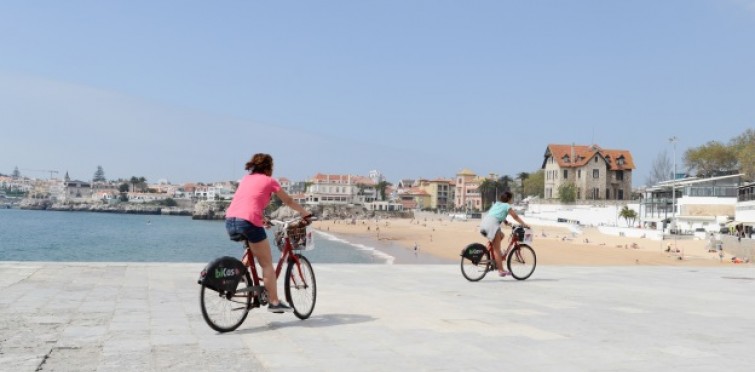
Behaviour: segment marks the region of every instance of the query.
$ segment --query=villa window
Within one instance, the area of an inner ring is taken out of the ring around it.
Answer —
[[[565,169],[563,171],[563,177],[564,179],[568,179],[568,171],[569,170]]]
[[[600,170],[598,169],[594,169],[593,172],[593,178],[596,179],[600,178]]]
[[[577,178],[580,179],[581,179],[581,170],[577,170]]]
[[[617,190],[618,194],[617,195],[617,199],[619,200],[623,200],[624,198],[623,194],[623,190],[621,189]]]
[[[617,159],[617,164],[620,165],[624,165],[624,161],[625,159],[623,156],[623,155],[618,158]]]
[[[592,197],[592,199],[597,200],[599,199],[599,188],[593,188]]]
[[[616,180],[621,181],[625,180],[624,179],[624,175],[623,171],[616,171]]]
[[[606,189],[606,200],[609,200],[610,198],[610,189]]]
[[[581,199],[581,188],[577,188],[577,194],[576,199],[579,199],[577,200]]]
[[[594,159],[594,162],[597,163],[598,162],[598,158],[597,155]]]

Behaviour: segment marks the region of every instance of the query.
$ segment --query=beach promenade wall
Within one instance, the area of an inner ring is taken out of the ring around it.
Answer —
[[[749,258],[751,263],[755,252],[755,239],[745,238],[738,240],[735,236],[731,235],[721,235],[721,242],[722,242],[724,251],[730,254],[730,255],[742,258]]]
[[[625,205],[636,212],[639,217],[639,203],[595,205],[573,205],[551,204],[544,204],[530,203],[526,211],[525,216],[530,217],[535,217],[544,220],[559,221],[559,219],[570,221],[579,221],[579,224],[589,226],[609,226],[628,227],[626,220],[618,216],[620,212]],[[637,224],[639,220],[633,222]]]
[[[621,236],[633,238],[642,238],[659,241],[663,239],[663,232],[660,230],[643,229],[627,227],[599,226],[598,231],[603,234],[615,236]]]

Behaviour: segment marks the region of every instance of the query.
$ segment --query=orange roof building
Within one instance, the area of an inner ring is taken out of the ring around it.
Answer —
[[[544,190],[544,199],[559,199],[559,188],[569,184],[575,185],[576,191],[576,200],[627,200],[631,197],[632,177],[632,172],[635,166],[631,153],[627,150],[614,150],[604,149],[599,146],[549,144],[546,149],[542,166],[545,173]]]

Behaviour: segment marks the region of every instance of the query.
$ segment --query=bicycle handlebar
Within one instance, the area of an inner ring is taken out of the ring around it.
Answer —
[[[310,215],[305,218],[301,216],[296,218],[295,218],[287,220],[276,220],[272,219],[268,220],[270,224],[277,226],[282,226],[285,228],[294,223],[305,221],[307,222],[306,225],[308,225],[313,221],[318,219],[312,215]]]

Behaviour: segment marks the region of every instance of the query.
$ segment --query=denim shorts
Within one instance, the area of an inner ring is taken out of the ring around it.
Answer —
[[[252,243],[257,243],[267,239],[266,232],[264,228],[255,225],[246,220],[239,218],[232,217],[226,219],[226,229],[231,239],[236,240],[235,237],[242,236]]]

